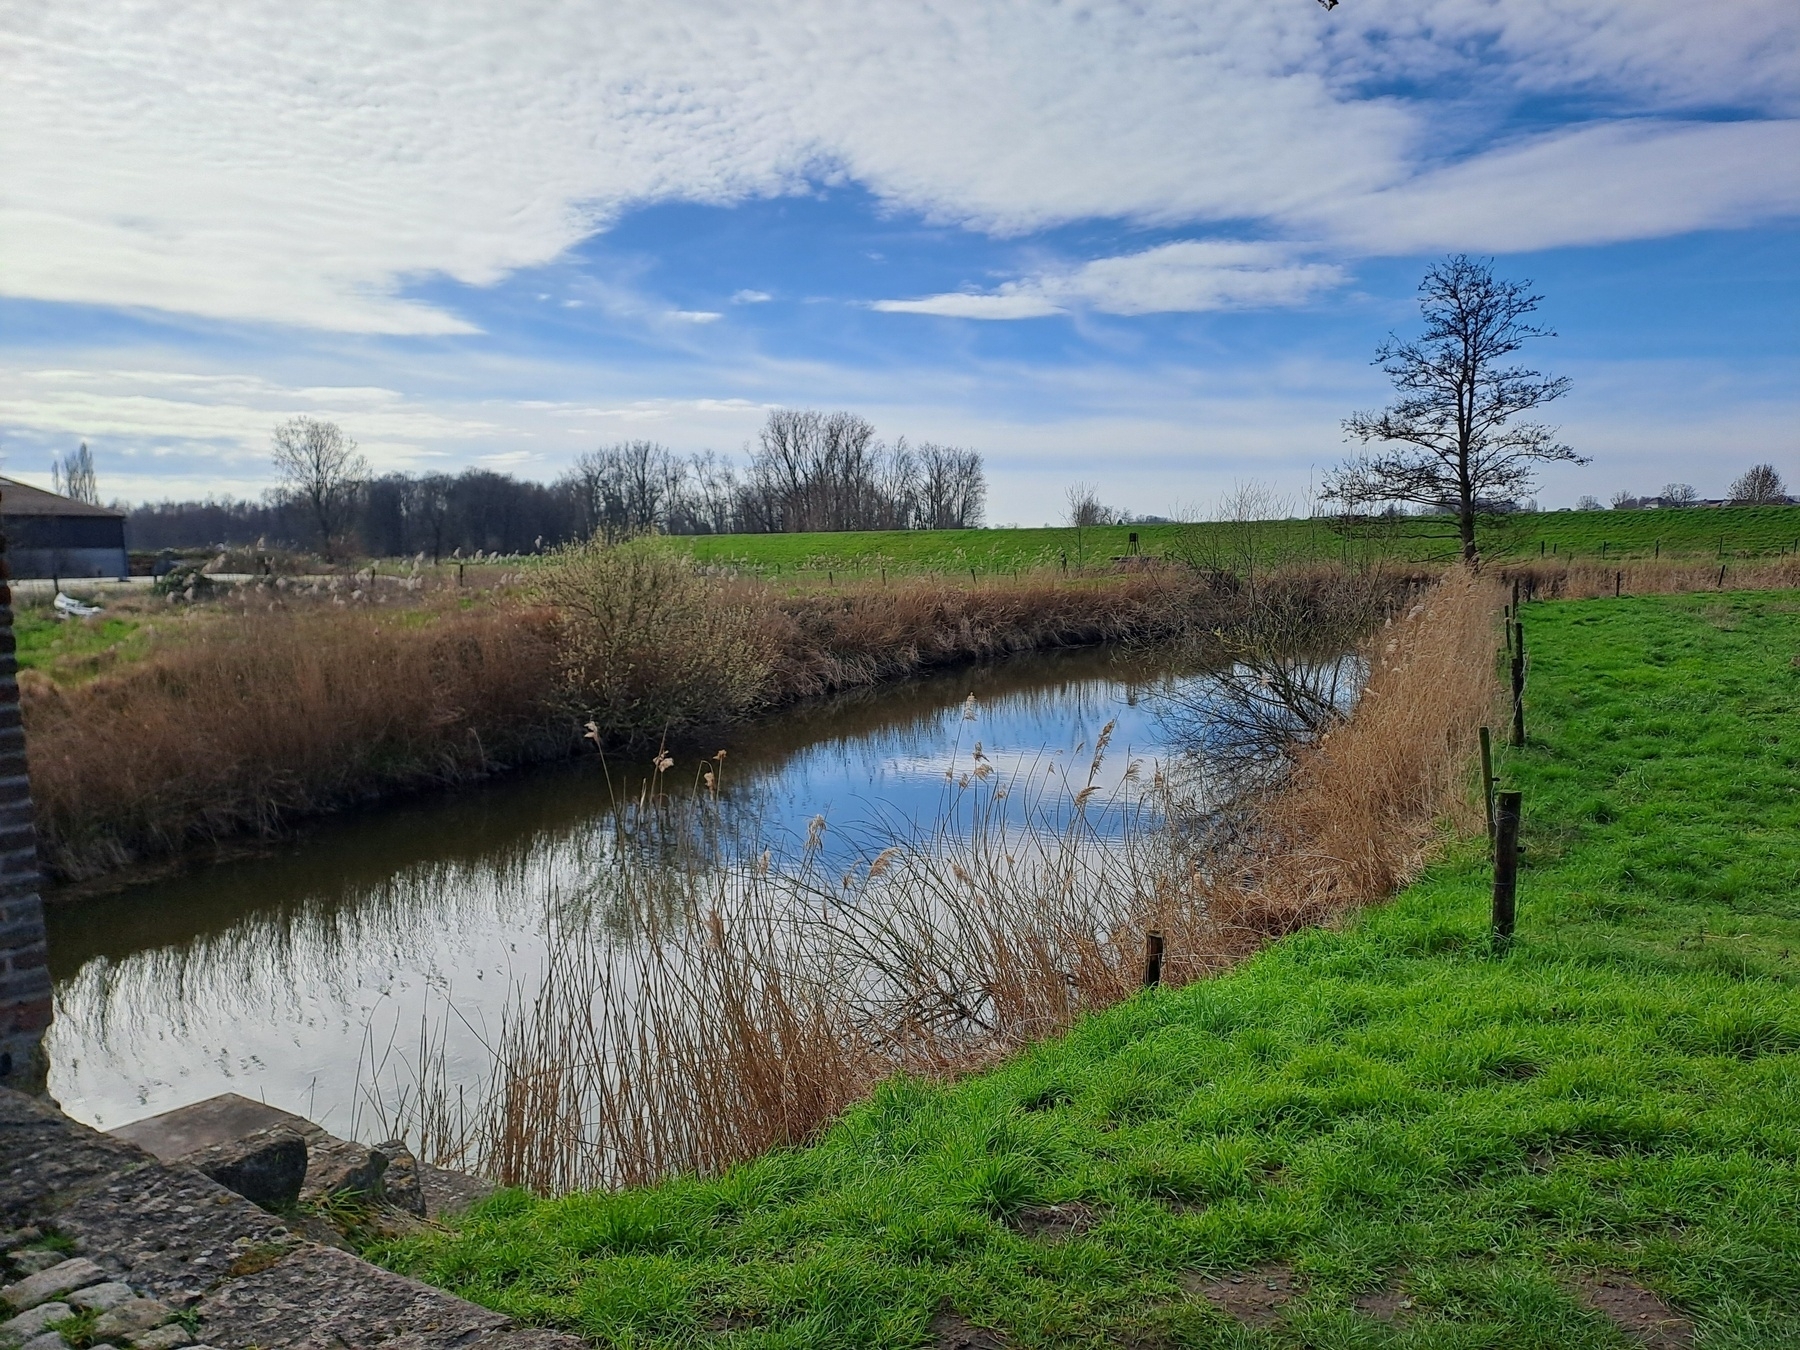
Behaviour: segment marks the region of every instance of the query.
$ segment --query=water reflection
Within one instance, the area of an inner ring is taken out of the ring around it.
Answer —
[[[1166,735],[1152,710],[1192,677],[1160,660],[1090,652],[1031,658],[824,704],[731,734],[716,794],[700,780],[700,746],[682,752],[657,786],[641,768],[586,759],[464,793],[418,800],[328,824],[278,848],[109,896],[52,906],[51,951],[59,1007],[49,1038],[52,1092],[73,1115],[104,1128],[226,1090],[270,1101],[346,1133],[359,1128],[355,1089],[372,1064],[411,1053],[427,1010],[452,1008],[454,1019],[437,1037],[450,1078],[482,1076],[509,996],[536,979],[558,916],[579,910],[617,927],[629,916],[608,913],[619,870],[703,858],[715,865],[768,849],[778,858],[799,852],[816,816],[825,818],[824,852],[833,865],[873,856],[892,833],[939,816],[977,743],[1002,775],[1060,771],[1082,777],[1101,726],[1116,721],[1101,800],[1122,789],[1131,761],[1164,753]],[[614,800],[644,801],[654,785],[668,795],[659,808],[619,813]]]

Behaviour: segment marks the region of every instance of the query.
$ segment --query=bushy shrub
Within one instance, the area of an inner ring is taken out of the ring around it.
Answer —
[[[703,574],[691,558],[653,539],[614,545],[592,542],[565,548],[543,572],[540,595],[555,611],[557,660],[563,691],[576,711],[606,738],[656,735],[664,730],[738,716],[765,702],[785,620],[765,591],[753,583],[725,581]]]

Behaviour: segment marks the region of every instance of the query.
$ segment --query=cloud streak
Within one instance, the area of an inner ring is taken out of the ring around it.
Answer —
[[[1278,244],[1216,240],[1175,242],[1133,254],[1095,260],[1073,268],[1046,271],[1024,279],[1007,282],[991,292],[951,292],[917,299],[876,301],[872,307],[880,311],[990,320],[1036,319],[1084,308],[1119,316],[1296,305],[1341,282],[1344,274],[1336,265],[1294,260],[1294,250]]]

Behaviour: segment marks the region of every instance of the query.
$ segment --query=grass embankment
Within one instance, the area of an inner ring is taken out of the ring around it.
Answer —
[[[947,1308],[1015,1345],[1622,1346],[1628,1340],[1583,1300],[1582,1284],[1605,1272],[1650,1287],[1697,1324],[1703,1345],[1784,1346],[1800,1343],[1800,1020],[1793,954],[1800,941],[1800,800],[1792,791],[1800,736],[1800,596],[1762,593],[1530,605],[1530,746],[1503,763],[1527,803],[1519,935],[1508,955],[1491,955],[1486,934],[1488,871],[1479,846],[1461,843],[1396,901],[1336,930],[1294,935],[1220,978],[1138,996],[986,1075],[949,1086],[893,1081],[807,1149],[777,1152],[714,1179],[544,1201],[505,1192],[455,1226],[390,1247],[390,1262],[495,1307],[618,1345],[844,1346],[962,1344]],[[1217,1307],[1283,1303],[1288,1279],[1301,1291],[1257,1326]]]
[[[605,738],[689,733],[805,698],[1007,653],[1167,634],[1189,623],[1230,623],[1233,597],[1214,597],[1180,577],[1126,576],[1067,584],[1045,578],[968,589],[926,579],[823,596],[784,594],[754,582],[686,576],[652,583],[635,604],[578,633],[566,614],[515,596],[427,592],[418,605],[386,607],[251,588],[226,603],[168,620],[139,660],[81,681],[26,678],[22,690],[41,856],[52,874],[75,879],[243,831],[269,833],[299,816],[420,787],[453,783],[574,750],[590,717]],[[701,678],[729,655],[710,641],[718,626],[721,615],[754,639],[758,663],[748,678]],[[637,546],[593,555],[595,559],[665,556]],[[599,658],[576,670],[568,658],[575,647]],[[595,594],[609,593],[614,575],[590,578]],[[678,591],[687,607],[671,610],[665,602]]]
[[[898,531],[677,537],[672,541],[703,563],[740,568],[773,578],[858,578],[917,572],[986,577],[1051,569],[1103,570],[1129,551],[1129,534],[1136,533],[1141,553],[1238,567],[1245,553],[1288,562],[1446,562],[1458,555],[1455,524],[1449,517],[1408,517],[1342,531],[1328,518],[1269,521],[1061,528],[1002,528],[955,531]],[[1494,559],[1587,558],[1722,557],[1727,560],[1780,556],[1800,548],[1800,506],[1629,511],[1558,512],[1482,517],[1477,538],[1484,557]]]

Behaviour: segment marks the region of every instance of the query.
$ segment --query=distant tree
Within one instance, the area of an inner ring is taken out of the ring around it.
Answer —
[[[329,559],[357,504],[357,487],[368,472],[368,465],[355,444],[336,424],[300,415],[276,426],[273,435],[273,458],[287,493],[304,504],[316,525],[323,554]]]
[[[1778,504],[1786,501],[1786,490],[1782,478],[1772,464],[1764,463],[1753,466],[1734,482],[1729,489],[1729,496],[1734,503],[1747,504]]]
[[[1603,504],[1599,499],[1591,495],[1583,495],[1578,498],[1574,509],[1578,511],[1598,511],[1604,509]]]
[[[1530,339],[1555,335],[1526,321],[1542,300],[1524,284],[1495,278],[1489,263],[1458,254],[1430,267],[1419,287],[1426,332],[1418,339],[1403,342],[1394,334],[1378,349],[1376,360],[1401,396],[1384,411],[1355,413],[1342,424],[1349,438],[1395,448],[1365,452],[1327,475],[1322,493],[1354,510],[1381,503],[1454,504],[1464,559],[1476,558],[1475,522],[1480,500],[1514,498],[1534,487],[1536,465],[1547,462],[1588,462],[1555,438],[1554,428],[1514,419],[1565,394],[1569,380],[1501,363]]]
[[[984,519],[986,484],[981,455],[976,451],[927,443],[920,445],[917,455],[921,468],[918,525],[926,529],[957,529],[978,527]]]
[[[1689,484],[1672,482],[1664,485],[1660,495],[1664,505],[1682,507],[1693,505],[1698,499],[1698,495],[1694,487]]]
[[[98,505],[100,501],[92,455],[83,441],[78,450],[59,460],[53,460],[52,467],[53,491],[81,502]]]
[[[1613,494],[1611,500],[1611,509],[1616,510],[1630,510],[1637,509],[1640,505],[1640,499],[1628,490],[1620,489]]]
[[[1120,513],[1102,503],[1099,497],[1097,484],[1078,482],[1066,488],[1065,494],[1067,523],[1077,529],[1118,523]]]

